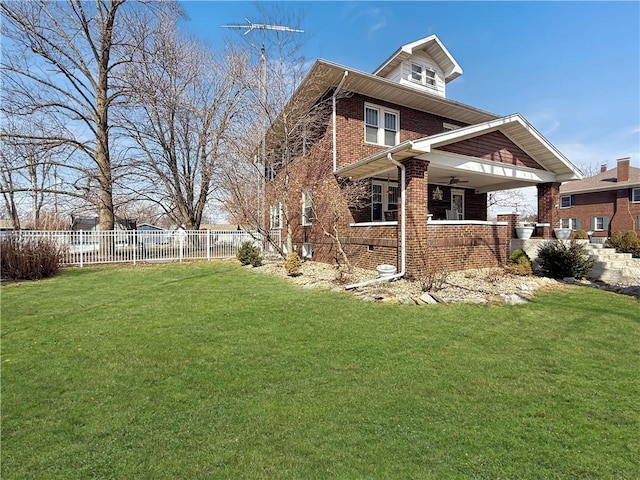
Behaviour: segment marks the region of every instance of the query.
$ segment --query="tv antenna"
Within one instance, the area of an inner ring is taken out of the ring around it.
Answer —
[[[265,223],[264,213],[265,209],[265,186],[266,164],[266,142],[265,138],[266,132],[266,124],[263,125],[260,160],[261,170],[258,200],[258,215],[261,226]],[[243,34],[246,35],[255,30],[266,30],[296,33],[304,33],[304,30],[294,28],[280,25],[264,24],[254,24],[246,17],[247,24],[240,24],[220,25],[221,28],[238,29],[247,29]],[[266,50],[263,43],[260,51],[261,75],[261,79],[260,92],[259,96],[264,105],[266,100],[267,93],[266,89],[267,73],[267,67]]]
[[[253,30],[271,30],[291,32],[300,33],[304,33],[304,30],[292,28],[287,26],[274,25],[266,24],[255,24],[251,22],[248,18],[246,18],[247,24],[223,25],[219,26],[222,28],[243,29],[248,29],[244,32],[244,36],[249,33]]]

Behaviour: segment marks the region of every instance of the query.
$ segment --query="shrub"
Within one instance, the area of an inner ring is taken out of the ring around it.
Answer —
[[[595,260],[586,254],[586,249],[584,245],[575,241],[563,242],[565,241],[548,241],[541,246],[538,252],[538,260],[540,264],[541,272],[546,276],[553,278],[560,278],[569,277],[582,278],[586,276],[593,266]]]
[[[436,292],[442,289],[446,283],[448,279],[448,272],[433,272],[424,277],[420,277],[418,281],[420,284],[422,292]]]
[[[573,230],[570,235],[570,239],[574,239],[576,240],[580,239],[582,240],[587,239],[588,241],[589,237],[589,236],[587,232],[583,230]]]
[[[507,270],[514,274],[526,276],[532,274],[532,265],[530,259],[524,250],[519,248],[514,251],[510,257],[507,264]]]
[[[48,239],[23,239],[16,235],[10,235],[0,240],[1,274],[2,279],[17,280],[34,280],[54,276],[58,271],[62,248]]]
[[[631,253],[634,258],[640,258],[640,241],[635,231],[629,231],[624,234],[616,231],[612,233],[610,239],[605,242],[605,246],[615,248],[617,253]]]
[[[242,265],[252,265],[253,267],[257,267],[262,265],[262,258],[260,249],[250,241],[244,241],[240,247],[237,253],[237,258]]]
[[[302,262],[299,256],[296,252],[292,252],[289,256],[285,262],[284,266],[288,276],[296,276],[300,275],[300,271],[302,266]]]

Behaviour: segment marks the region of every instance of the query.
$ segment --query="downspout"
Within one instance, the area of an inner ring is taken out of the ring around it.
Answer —
[[[336,96],[346,79],[348,75],[348,71],[346,69],[340,82],[334,92],[332,96],[332,130],[333,152],[333,172],[335,173],[337,169],[337,158],[336,135]]]
[[[345,290],[348,290],[381,282],[386,282],[401,278],[405,275],[406,271],[406,169],[403,164],[393,159],[391,151],[389,152],[386,157],[391,163],[400,168],[401,172],[401,270],[399,273],[386,277],[381,277],[366,281],[345,286]]]

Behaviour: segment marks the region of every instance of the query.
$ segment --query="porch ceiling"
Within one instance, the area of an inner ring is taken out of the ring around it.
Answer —
[[[480,193],[532,186],[545,181],[554,181],[548,173],[538,172],[532,169],[509,166],[451,153],[435,151],[430,153],[423,153],[413,149],[409,149],[393,154],[394,160],[401,161],[406,158],[413,157],[429,161],[428,174],[428,182],[432,184],[449,185],[461,188],[472,189]],[[366,159],[338,170],[336,174],[340,176],[346,176],[358,179],[370,177],[386,178],[392,180],[398,180],[397,168],[388,160],[386,155],[382,155],[370,160]],[[452,177],[460,181],[452,184]]]

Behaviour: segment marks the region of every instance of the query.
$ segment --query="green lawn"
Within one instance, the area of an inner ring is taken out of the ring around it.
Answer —
[[[64,269],[58,277],[40,282],[2,285],[1,472],[2,479],[178,479],[615,479],[640,479],[640,302],[633,298],[579,286],[538,294],[533,302],[520,306],[439,305],[418,307],[365,303],[343,293],[300,289],[283,280],[236,266],[234,261],[153,266]]]

